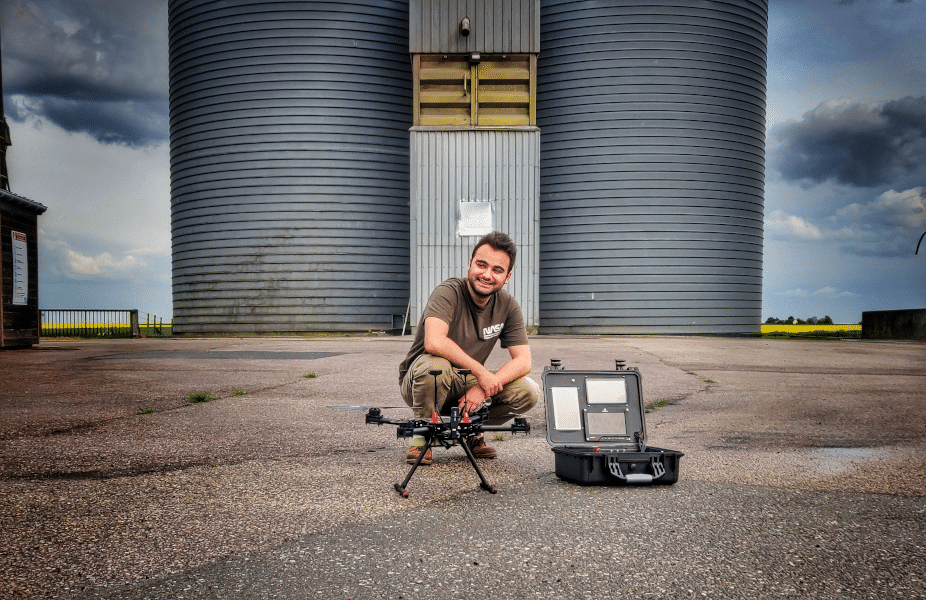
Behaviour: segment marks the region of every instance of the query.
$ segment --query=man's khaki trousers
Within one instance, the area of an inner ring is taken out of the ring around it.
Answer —
[[[458,405],[459,401],[469,388],[477,384],[476,376],[468,375],[465,382],[448,360],[428,354],[421,354],[411,365],[400,385],[401,393],[405,402],[413,409],[414,417],[420,420],[429,420],[435,410],[435,382],[437,387],[436,400],[436,410],[442,414],[448,414],[451,408]],[[530,377],[521,377],[505,385],[503,390],[489,400],[490,405],[488,425],[502,425],[514,416],[525,413],[535,406],[539,397],[539,386]],[[441,374],[435,377],[428,372],[432,370],[440,370]]]

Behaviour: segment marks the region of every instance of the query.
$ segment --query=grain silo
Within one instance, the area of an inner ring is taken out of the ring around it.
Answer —
[[[170,0],[169,10],[174,331],[179,333],[286,332],[391,329],[401,324],[409,299],[409,130],[412,118],[407,1],[374,0],[300,1],[220,0]]]
[[[540,273],[541,332],[553,333],[609,333],[758,334],[761,314],[766,51],[768,6],[765,0],[694,2],[667,0],[592,2],[561,0],[541,0],[541,56],[538,67],[537,121],[542,131]]]

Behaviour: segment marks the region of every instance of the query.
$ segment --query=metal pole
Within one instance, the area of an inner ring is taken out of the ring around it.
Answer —
[[[139,318],[138,309],[133,309],[131,312],[131,336],[134,338],[140,338],[139,323]]]

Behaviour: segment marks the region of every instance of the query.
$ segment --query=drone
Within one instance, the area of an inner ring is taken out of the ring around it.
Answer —
[[[525,418],[516,417],[510,425],[488,425],[489,409],[488,405],[482,405],[478,410],[471,414],[452,406],[448,420],[435,411],[430,420],[396,420],[383,417],[381,408],[369,408],[365,420],[366,424],[382,425],[387,424],[397,426],[397,438],[410,438],[419,434],[425,441],[425,449],[438,444],[448,449],[457,443],[462,447],[471,465],[481,481],[480,488],[493,494],[497,493],[497,489],[489,483],[476,461],[467,441],[485,432],[529,433],[530,427]],[[425,456],[426,452],[422,451],[401,483],[394,484],[395,490],[404,498],[409,497],[406,487]],[[435,407],[437,404],[437,378],[444,371],[438,369],[428,371],[435,379]],[[457,372],[463,379],[465,389],[466,377],[472,373],[470,369],[458,369]]]

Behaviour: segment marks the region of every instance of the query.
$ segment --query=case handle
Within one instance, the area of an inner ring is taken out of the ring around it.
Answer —
[[[619,457],[615,456],[608,456],[608,467],[612,475],[628,483],[649,483],[661,477],[665,474],[665,468],[661,461],[658,461],[656,457],[650,457],[650,466],[652,470],[652,474],[641,473],[624,475],[620,467]]]

